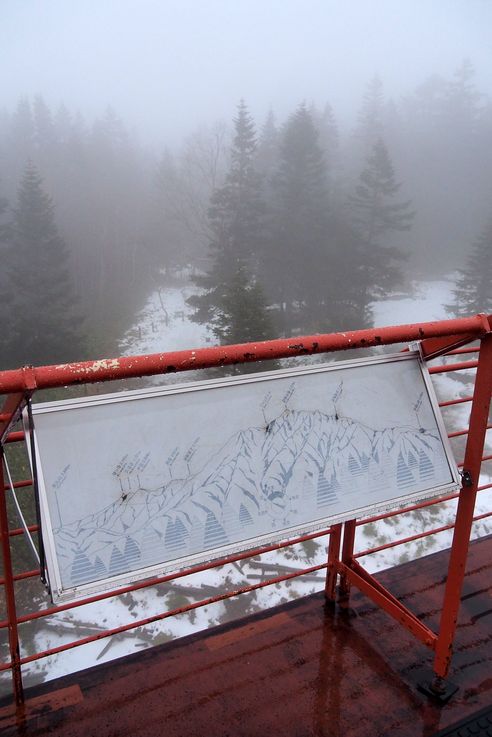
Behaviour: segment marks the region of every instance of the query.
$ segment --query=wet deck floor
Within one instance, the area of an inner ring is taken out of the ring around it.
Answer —
[[[176,736],[251,737],[280,734],[284,737],[375,737],[379,735],[427,737],[492,702],[492,536],[471,544],[451,678],[461,688],[449,704],[439,707],[416,690],[420,669],[432,663],[431,653],[356,591],[351,596],[352,615],[326,609],[320,593],[228,625],[70,676],[29,692],[27,720],[20,729],[8,725],[7,711],[3,709],[3,734],[79,736]],[[440,553],[381,573],[379,578],[431,627],[437,628],[448,553]],[[47,692],[59,708],[47,714]]]

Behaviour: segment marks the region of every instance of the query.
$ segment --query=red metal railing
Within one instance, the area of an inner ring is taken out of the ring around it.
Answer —
[[[327,569],[326,596],[334,596],[336,582],[340,578],[342,591],[348,592],[351,583],[356,584],[436,652],[435,666],[437,675],[445,675],[448,669],[462,577],[458,570],[466,552],[472,522],[492,516],[490,511],[473,516],[475,493],[492,488],[492,483],[478,484],[481,464],[492,459],[484,450],[485,433],[492,428],[488,418],[492,377],[491,317],[479,315],[470,318],[399,326],[248,344],[34,368],[30,367],[0,373],[0,394],[6,395],[0,414],[0,436],[2,459],[7,450],[24,441],[24,432],[15,429],[15,423],[26,398],[41,389],[182,371],[263,360],[421,341],[424,355],[430,360],[440,356],[452,357],[450,362],[431,366],[431,374],[480,370],[480,378],[472,396],[443,399],[439,404],[444,410],[469,402],[472,410],[469,428],[450,429],[449,438],[467,440],[463,462],[468,470],[473,466],[474,486],[471,492],[450,495],[364,519],[335,526],[329,529],[233,555],[172,574],[153,578],[66,604],[49,606],[44,602],[34,610],[19,614],[16,586],[39,576],[39,569],[14,572],[11,544],[25,534],[24,528],[9,528],[7,502],[8,489],[0,463],[0,528],[3,562],[3,576],[0,581],[5,593],[6,616],[0,623],[0,630],[8,632],[8,658],[0,666],[0,672],[11,670],[14,697],[17,704],[23,703],[22,666],[67,650],[134,629],[246,593]],[[245,585],[190,603],[30,654],[22,654],[20,646],[23,625],[83,606],[172,581],[312,540],[325,538],[329,543],[328,561],[251,584]],[[458,572],[450,577],[439,636],[412,620],[410,615],[359,566],[358,559],[455,528],[454,522],[355,552],[354,543],[357,530],[365,526],[435,506],[455,499],[461,504],[453,545],[454,565]],[[30,479],[15,480],[14,487],[26,494],[32,488]],[[463,354],[478,354],[473,360],[456,360]],[[480,347],[461,347],[475,340],[480,340]],[[39,530],[36,523],[27,527],[33,535]]]

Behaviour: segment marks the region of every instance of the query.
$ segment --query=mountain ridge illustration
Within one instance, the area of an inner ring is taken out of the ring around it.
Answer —
[[[435,458],[439,457],[440,439],[428,429],[410,426],[375,429],[355,420],[318,411],[285,409],[279,416],[262,426],[242,429],[233,435],[195,472],[169,480],[154,490],[139,489],[119,498],[101,510],[55,530],[56,547],[64,585],[76,585],[175,559],[293,526],[300,520],[311,521],[335,514],[353,498],[363,496],[369,506],[371,494],[388,485],[388,498],[398,497],[417,487],[428,488],[433,479]]]

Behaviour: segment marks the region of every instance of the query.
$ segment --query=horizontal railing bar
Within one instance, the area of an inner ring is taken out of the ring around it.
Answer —
[[[83,639],[41,652],[20,661],[24,664],[45,657],[107,637],[146,625],[156,621],[182,613],[244,593],[312,573],[327,568],[327,563],[324,563],[256,584],[229,592],[167,612],[100,633]],[[454,528],[454,523],[447,525],[380,546],[357,553],[354,557],[357,558],[416,540]],[[294,540],[286,542],[282,547],[298,544],[304,540],[326,535],[329,531],[324,531],[308,536],[303,536],[303,540]],[[70,604],[36,613],[37,615],[46,616],[74,607]],[[36,570],[15,575],[14,580],[19,580],[38,575],[40,571]],[[17,619],[18,623],[25,623],[39,617],[26,615]],[[492,511],[474,517],[475,522],[492,516]],[[0,671],[7,670],[12,664],[8,663],[0,666]],[[479,487],[479,491],[492,487],[492,483]],[[141,583],[146,586],[153,586],[155,582],[147,581]],[[257,551],[247,551],[247,557],[253,557]],[[143,587],[137,584],[129,588],[136,590]],[[436,503],[445,501],[445,497],[431,502]],[[0,622],[0,627],[8,626],[8,622]],[[182,573],[189,575],[196,571],[190,570]],[[110,592],[108,596],[114,596],[121,592]],[[221,562],[214,562],[214,567],[220,567]],[[76,605],[90,603],[88,599]],[[411,511],[410,507],[399,512]],[[173,577],[165,577],[171,581]],[[165,582],[164,577],[160,582]],[[393,516],[392,512],[387,516]],[[428,506],[427,502],[422,505]],[[181,576],[172,576],[178,578]]]
[[[5,439],[6,444],[7,443],[11,443],[23,441],[25,439],[25,435],[24,431],[15,431],[10,433],[9,433]]]
[[[464,429],[464,430],[457,431],[449,433],[448,434],[448,438],[452,438],[460,436],[468,435],[469,431],[468,429]],[[492,429],[492,424],[490,424],[486,426],[486,431]]]
[[[492,516],[492,512],[487,512],[476,516],[473,519],[474,522],[479,521],[488,517]]]
[[[374,548],[367,549],[354,554],[354,558],[362,557],[370,554],[375,553],[420,539],[452,529],[455,527],[455,523],[448,523],[450,524],[428,531],[426,531],[404,538],[381,545]],[[487,517],[492,516],[492,512],[488,512],[483,514],[473,517],[473,523]]]
[[[470,337],[483,335],[490,330],[489,318],[482,314],[466,318],[409,324],[327,334],[314,335],[239,344],[153,354],[29,368],[29,382],[38,389],[42,389],[112,380],[178,372],[266,360],[376,346],[461,335]],[[0,394],[26,390],[26,372],[22,369],[0,371]]]
[[[19,581],[39,576],[40,574],[40,568],[29,571],[27,571],[14,575],[13,578],[14,581]],[[0,628],[1,628],[7,625],[4,621],[0,621]],[[5,578],[0,578],[0,585],[4,585],[5,581]]]
[[[142,627],[155,622],[225,600],[244,593],[248,593],[269,586],[316,572],[328,568],[328,562],[280,576],[227,592],[165,612],[98,633],[81,639],[39,652],[33,655],[21,658],[22,665],[72,649],[96,641]],[[454,528],[454,522],[431,531],[420,533],[402,540],[357,553],[353,558],[357,558],[401,544],[421,539],[431,534],[436,534]],[[472,518],[474,522],[492,516],[492,512],[488,512]],[[0,671],[6,670],[11,667],[11,663],[7,663],[0,666]]]
[[[492,483],[489,483],[478,487],[477,490],[477,491],[481,491],[483,490],[492,488]]]
[[[114,590],[107,591],[82,599],[20,616],[17,620],[18,623],[24,623],[55,614],[59,612],[77,608],[82,606],[118,596],[152,586],[158,585],[208,570],[219,567],[245,559],[277,550],[330,534],[332,527],[324,530],[304,535],[294,539],[231,555],[224,558],[195,566],[163,576],[148,579]]]
[[[492,455],[484,455],[486,456],[482,456],[481,461],[482,463],[485,462],[492,460]],[[458,468],[463,468],[464,464],[463,462],[458,462],[460,463],[457,463]]]
[[[460,494],[456,493],[447,496],[425,501],[408,507],[368,518],[364,520],[359,520],[355,523],[358,527],[409,512],[452,500],[457,498]],[[444,528],[434,528],[411,538],[406,538],[387,544],[388,547],[394,547],[400,544],[416,539],[438,533],[449,527]],[[19,574],[13,580],[20,580],[36,576],[40,574],[39,569]],[[54,614],[65,609],[73,608],[70,604],[63,607],[53,608],[49,615]],[[477,492],[492,488],[492,482],[478,487]],[[356,555],[363,555],[378,551],[385,548],[378,547]],[[25,615],[18,619],[18,623],[24,623],[31,620],[28,615]],[[474,518],[475,521],[490,516],[492,513],[485,513]],[[254,551],[248,551],[247,558],[253,558],[257,553]],[[8,625],[7,621],[0,621],[0,629],[4,628]],[[137,584],[129,588],[133,590],[144,587]],[[151,581],[144,582],[147,587],[156,584]],[[285,547],[295,544],[299,544],[292,541],[285,543]],[[323,536],[328,533],[324,531],[321,533],[316,533],[315,536]],[[117,595],[117,592],[110,592],[107,597]],[[3,579],[0,579],[0,585],[4,583]],[[42,614],[48,615],[46,609]],[[220,567],[217,563],[214,567]],[[195,572],[193,570],[190,575]]]
[[[410,506],[377,515],[356,521],[356,526],[359,527],[379,521],[426,508],[455,499],[459,496],[459,492],[457,492],[446,496],[420,502]],[[17,575],[16,580],[31,577],[35,575],[39,575],[39,570]],[[11,536],[23,534],[23,527],[9,531]],[[492,488],[492,483],[488,483],[477,488],[477,492]],[[39,531],[39,525],[31,525],[28,529],[33,532]],[[247,558],[254,557],[256,551],[249,551]],[[314,534],[317,536],[322,536],[329,533],[323,532]],[[289,541],[284,546],[289,546],[297,543]],[[4,579],[0,578],[0,585],[3,585]],[[4,625],[0,622],[0,628]],[[432,534],[432,529],[429,534]],[[154,584],[148,584],[149,586]]]
[[[470,347],[466,348],[459,348],[452,350],[445,354],[444,353],[444,357],[454,355],[477,353],[480,351],[480,347]]]
[[[24,534],[25,534],[25,532],[24,528],[16,528],[9,531],[9,536],[11,537],[18,536]],[[31,525],[27,527],[28,531],[31,532],[38,532],[40,528],[39,529],[39,525],[35,524],[36,525]]]
[[[328,568],[328,563],[324,563],[281,576],[227,592],[165,612],[102,632],[37,653],[20,659],[22,665],[72,649],[77,647],[131,630],[151,624],[155,622],[225,600],[241,594],[247,593],[309,574]],[[1,664],[0,671],[10,668],[12,664]]]
[[[386,549],[392,548],[403,544],[415,541],[419,539],[451,529],[454,527],[454,523],[448,523],[450,524],[428,531],[426,531],[394,541],[389,542],[376,547],[364,550],[355,554],[354,553],[354,558],[362,557],[372,553],[376,553]]]
[[[442,502],[446,502],[455,499],[459,496],[459,491],[446,496],[417,503],[408,507],[401,508],[393,511],[387,512],[364,519],[357,520],[356,525],[357,527],[383,520],[384,519],[395,517],[405,513],[419,510]]]
[[[385,519],[390,518],[438,504],[453,500],[459,497],[459,491],[445,496],[417,503],[407,507],[403,507],[394,511],[386,512],[367,518],[356,521],[356,526],[362,526]],[[488,483],[477,488],[477,492],[492,488],[492,483]]]
[[[443,408],[451,406],[462,403],[471,402],[473,401],[473,396],[469,396],[469,397],[460,398],[446,401],[442,402],[439,402],[439,408]]]
[[[428,369],[430,374],[435,374],[455,371],[473,369],[478,366],[478,361],[473,361],[463,362],[433,366]]]
[[[468,427],[467,429],[452,432],[448,433],[447,437],[450,439],[461,436],[468,435],[469,431]]]
[[[13,488],[16,489],[23,488],[31,486],[33,485],[32,479],[25,479],[27,480],[18,481],[13,483]],[[11,487],[10,488],[10,484],[6,484],[5,486],[4,484],[4,491],[9,491]]]

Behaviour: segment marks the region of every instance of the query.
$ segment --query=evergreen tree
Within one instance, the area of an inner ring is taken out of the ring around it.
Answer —
[[[56,227],[54,216],[54,208],[50,198],[43,190],[42,180],[35,167],[30,162],[24,172],[18,192],[18,203],[14,213],[7,246],[4,255],[5,273],[7,284],[3,296],[5,303],[2,308],[5,319],[2,335],[2,368],[13,367],[28,364],[43,364],[69,361],[84,358],[80,329],[80,320],[75,313],[74,298],[69,269],[69,258],[67,248]]]
[[[308,330],[309,322],[306,318],[306,313],[315,309],[325,299],[327,292],[326,280],[328,209],[328,202],[325,161],[318,142],[318,135],[310,112],[303,103],[289,118],[284,128],[280,151],[279,167],[273,181],[274,195],[274,206],[271,225],[271,243],[265,258],[265,270],[272,299],[279,307],[281,328],[286,334],[295,329]]]
[[[475,69],[469,59],[464,59],[462,63],[454,73],[452,81],[448,84],[443,103],[443,111],[446,121],[458,135],[466,132],[469,136],[473,132],[479,113],[479,104],[482,96],[476,89],[474,80],[475,76]]]
[[[56,142],[56,131],[50,110],[41,96],[36,96],[34,100],[33,109],[34,133],[34,139],[36,150],[44,156],[52,156],[54,147]]]
[[[354,193],[349,199],[353,224],[359,236],[359,244],[354,261],[356,276],[354,286],[357,296],[356,300],[357,310],[367,325],[372,319],[370,304],[374,299],[386,295],[402,278],[398,263],[405,256],[399,249],[391,245],[388,237],[395,232],[408,231],[411,227],[414,215],[410,208],[410,201],[394,201],[401,186],[396,180],[394,169],[387,149],[382,139],[378,139],[373,147]]]
[[[313,104],[311,107],[311,114],[318,131],[318,142],[327,162],[328,169],[331,169],[336,162],[339,152],[339,135],[338,128],[332,106],[327,102],[323,109],[320,112]]]
[[[215,322],[212,326],[212,331],[222,344],[231,344],[269,339],[274,337],[274,329],[267,311],[267,305],[261,285],[253,279],[245,266],[239,263],[234,274],[225,287],[221,301],[221,309]]]
[[[274,112],[270,110],[261,129],[256,152],[255,162],[256,168],[264,177],[268,183],[278,163],[280,135],[275,122]]]
[[[7,236],[8,230],[7,222],[6,222],[8,207],[8,200],[0,195],[0,247],[3,245]]]
[[[468,316],[482,312],[492,315],[492,219],[477,239],[471,248],[464,267],[460,272],[453,294],[455,299],[453,304],[446,307],[458,317]]]
[[[235,134],[231,151],[231,164],[224,186],[216,190],[212,196],[209,212],[209,220],[213,235],[211,247],[223,262],[235,264],[239,261],[253,266],[260,248],[261,234],[261,221],[264,209],[261,194],[261,178],[255,169],[254,162],[256,150],[256,137],[254,123],[243,100],[238,107],[238,114],[235,120]]]
[[[318,143],[323,153],[326,164],[327,172],[327,178],[328,194],[333,208],[336,199],[338,198],[341,187],[341,179],[340,138],[337,124],[333,110],[328,102],[322,111],[318,111],[313,105],[312,111],[313,119],[318,132],[319,138]]]
[[[222,340],[229,340],[233,334],[237,340],[247,340],[241,336],[243,330],[250,334],[252,330],[258,340],[264,337],[263,318],[259,314],[255,320],[257,327],[246,329],[247,317],[241,318],[243,308],[252,313],[249,305],[254,294],[258,293],[257,272],[262,240],[262,220],[264,208],[261,196],[261,179],[254,167],[256,140],[254,123],[245,104],[242,100],[238,107],[238,113],[235,119],[235,133],[231,153],[231,164],[224,185],[213,192],[209,212],[209,225],[212,237],[209,245],[211,264],[207,274],[195,277],[195,283],[202,289],[202,293],[189,298],[189,304],[195,308],[194,321],[211,325],[214,332]]]
[[[364,96],[362,106],[359,113],[356,134],[362,145],[363,152],[367,152],[383,134],[384,130],[384,100],[383,85],[381,80],[376,74],[369,83]]]
[[[9,230],[9,225],[7,220],[8,206],[8,201],[0,195],[0,260],[3,266],[3,267],[0,271],[0,295],[5,293],[7,284],[5,270],[6,253],[5,253]],[[0,348],[2,345],[2,340],[0,337]]]
[[[376,141],[367,160],[366,166],[360,175],[358,184],[355,189],[355,194],[351,196],[350,201],[353,221],[357,228],[364,243],[371,247],[381,244],[383,237],[392,232],[408,231],[411,227],[414,215],[410,208],[410,201],[394,201],[402,185],[396,181],[395,172],[388,151],[381,138]]]
[[[17,186],[20,179],[25,161],[35,155],[35,131],[31,105],[28,98],[21,97],[10,119],[10,126],[7,132],[5,150],[2,160],[2,168],[5,167],[3,177],[6,194],[11,202],[15,198]]]

